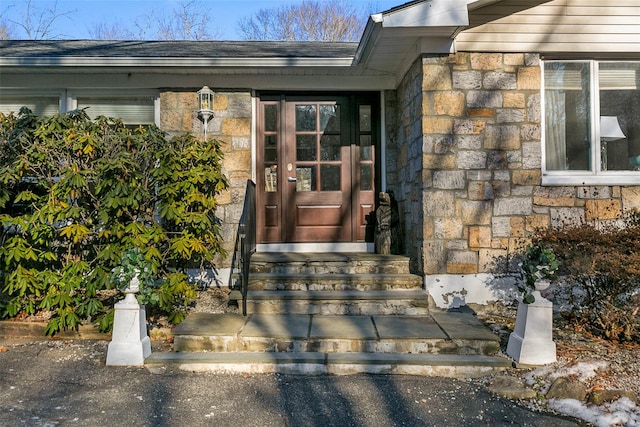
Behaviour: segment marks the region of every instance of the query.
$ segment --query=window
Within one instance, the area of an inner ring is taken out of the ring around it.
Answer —
[[[613,185],[638,184],[640,177],[640,62],[586,61],[544,61],[544,124],[543,183],[547,185],[591,185]]]
[[[74,92],[70,100],[70,109],[86,109],[87,114],[93,119],[99,116],[115,117],[119,118],[129,127],[135,127],[141,125],[159,124],[159,118],[158,95],[154,92],[141,92],[129,91],[126,93],[119,93],[115,91],[104,92],[98,91],[83,92]]]
[[[94,118],[100,115],[119,118],[129,127],[135,127],[140,125],[159,124],[160,120],[159,96],[157,91],[135,90],[120,91],[112,90],[107,91],[103,90],[78,90],[67,96],[64,90],[38,92],[3,89],[0,95],[0,112],[5,113],[13,112],[17,114],[22,106],[26,106],[39,116],[50,116],[60,112],[66,112],[71,110],[85,108],[89,117]]]
[[[62,99],[61,92],[27,93],[21,91],[3,90],[0,94],[0,112],[6,114],[13,113],[17,115],[22,107],[27,107],[34,113],[39,116],[50,116],[58,113],[61,109],[60,100]]]

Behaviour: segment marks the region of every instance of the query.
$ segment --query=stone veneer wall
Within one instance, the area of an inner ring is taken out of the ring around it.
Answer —
[[[494,261],[524,247],[535,229],[570,221],[589,221],[615,219],[625,210],[640,207],[640,187],[601,186],[579,187],[541,187],[541,68],[536,54],[458,53],[448,56],[424,57],[414,63],[395,92],[386,93],[389,136],[387,142],[388,188],[393,189],[405,212],[406,246],[414,270],[428,275],[473,275],[495,271]]]
[[[385,92],[385,121],[387,130],[386,141],[386,169],[387,191],[392,191],[399,204],[401,216],[402,229],[404,233],[404,248],[406,253],[410,258],[410,268],[413,273],[424,273],[424,266],[422,257],[423,227],[423,199],[422,130],[422,70],[420,61],[416,61],[408,71],[397,90]]]
[[[214,100],[214,118],[209,122],[207,136],[222,141],[224,154],[223,170],[230,183],[230,189],[218,196],[218,216],[222,221],[222,234],[224,241],[223,246],[229,255],[224,259],[220,258],[215,260],[217,266],[221,268],[230,267],[238,224],[242,211],[247,180],[252,178],[251,169],[251,94],[247,92],[216,92]],[[188,92],[166,91],[161,93],[160,127],[171,135],[181,134],[187,132],[203,136],[203,125],[197,116],[197,103],[196,90]]]

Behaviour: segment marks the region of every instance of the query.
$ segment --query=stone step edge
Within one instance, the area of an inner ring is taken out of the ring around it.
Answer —
[[[317,300],[340,301],[357,301],[380,300],[390,301],[405,300],[409,300],[413,301],[420,300],[428,300],[429,296],[427,292],[423,290],[414,290],[410,289],[408,290],[360,291],[336,291],[332,290],[322,291],[293,291],[279,290],[271,291],[253,290],[248,293],[247,299],[251,301],[278,300]]]
[[[282,281],[305,280],[316,282],[329,281],[343,281],[348,283],[390,282],[405,281],[408,283],[414,283],[422,285],[423,281],[421,276],[408,273],[318,273],[284,272],[268,273],[264,272],[258,273],[251,272],[249,276],[249,283],[256,281],[264,281],[268,280],[273,281],[277,280]]]
[[[160,373],[168,366],[174,366],[181,370],[195,372],[275,373],[282,373],[316,375],[342,375],[363,373],[382,374],[403,374],[456,377],[485,374],[497,370],[504,370],[513,367],[513,361],[501,356],[473,355],[394,354],[376,353],[253,353],[237,352],[235,353],[152,353],[145,361],[145,366],[153,372]]]
[[[256,252],[252,255],[251,260],[261,264],[271,264],[278,263],[282,264],[291,263],[342,263],[365,262],[373,262],[389,264],[398,263],[409,263],[410,258],[406,255],[388,254],[378,254],[370,252]]]
[[[298,283],[319,285],[328,284],[332,285],[337,284],[349,286],[374,286],[372,285],[393,287],[395,286],[416,289],[422,288],[424,284],[421,276],[417,276],[412,274],[396,273],[328,273],[324,274],[312,273],[281,273],[251,273],[249,276],[249,287],[255,286],[264,283],[298,284]]]

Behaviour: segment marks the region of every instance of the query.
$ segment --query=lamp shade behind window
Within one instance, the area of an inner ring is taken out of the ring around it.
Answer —
[[[604,140],[609,141],[613,141],[619,139],[626,138],[625,134],[621,130],[618,120],[616,116],[600,116],[600,137]]]

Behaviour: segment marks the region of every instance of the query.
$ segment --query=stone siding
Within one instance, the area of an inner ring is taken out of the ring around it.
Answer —
[[[421,243],[424,239],[423,233],[423,199],[422,122],[422,111],[425,107],[422,103],[422,71],[419,61],[412,66],[403,80],[397,91],[389,91],[385,93],[385,119],[387,126],[386,152],[387,190],[392,191],[398,201],[400,207],[402,228],[405,233],[404,240],[405,252],[410,255],[411,263],[411,270],[415,272],[422,272],[422,250]]]
[[[395,94],[386,94],[388,114],[387,152],[388,188],[393,189],[404,209],[406,253],[411,257],[413,270],[428,275],[490,273],[496,271],[496,261],[524,247],[536,229],[569,222],[615,220],[626,210],[640,207],[640,187],[599,186],[595,187],[541,187],[541,72],[538,56],[533,54],[459,53],[446,56],[424,57],[415,62],[403,79]]]
[[[217,197],[219,205],[217,216],[222,220],[221,233],[224,241],[223,247],[229,255],[224,259],[220,257],[214,261],[219,268],[226,268],[230,266],[239,221],[242,211],[247,180],[252,178],[251,167],[251,95],[247,92],[216,91],[214,99],[214,117],[209,121],[207,136],[222,141],[225,157],[223,163],[223,171],[229,180],[230,188]],[[162,92],[160,96],[161,108],[160,116],[161,128],[172,136],[187,132],[203,136],[203,124],[197,117],[197,99],[195,90],[190,92],[172,91]]]

